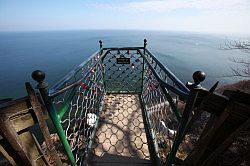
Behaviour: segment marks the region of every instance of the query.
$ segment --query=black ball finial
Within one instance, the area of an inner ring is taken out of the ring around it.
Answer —
[[[201,71],[197,71],[193,73],[193,79],[195,83],[196,84],[200,84],[200,82],[204,81],[206,77],[205,72]]]
[[[32,78],[39,83],[42,83],[45,78],[45,73],[44,72],[40,70],[35,70],[37,71],[33,71],[32,74]]]
[[[144,39],[144,43],[147,43],[147,39]]]

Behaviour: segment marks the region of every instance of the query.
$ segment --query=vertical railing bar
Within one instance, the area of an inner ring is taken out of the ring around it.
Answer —
[[[101,56],[103,52],[103,47],[102,42],[103,44],[102,40],[99,40],[100,48],[100,52]]]
[[[37,70],[32,73],[32,78],[38,82],[37,88],[39,89],[41,95],[45,105],[47,109],[51,119],[57,131],[59,137],[61,141],[69,159],[72,166],[76,166],[76,164],[74,156],[72,152],[66,136],[63,129],[59,118],[55,108],[52,101],[51,100],[48,95],[48,84],[44,82],[45,77],[45,73]]]
[[[103,64],[104,58],[102,58],[101,61],[102,75],[102,77],[103,81],[102,79],[103,83],[104,89],[107,90],[106,85],[106,73],[105,75],[106,71],[106,66]]]
[[[141,94],[143,92],[143,88],[144,78],[144,71],[145,73],[144,69],[144,65],[145,61],[144,63],[144,58],[142,58],[143,63],[142,70],[142,75],[141,88]]]
[[[59,137],[61,141],[66,152],[72,166],[76,166],[76,162],[70,146],[68,142],[67,138],[60,122],[60,118],[59,120],[55,107],[54,108],[53,103],[49,102],[46,104],[46,108],[48,109],[49,114],[56,129]]]
[[[146,109],[144,107],[144,101],[141,96],[140,94],[139,97],[139,98],[142,111],[142,114],[144,125],[145,130],[147,138],[147,142],[149,143],[148,149],[149,147],[150,154],[150,158],[154,160],[152,161],[151,159],[153,165],[156,164],[157,166],[161,166],[161,163],[157,154],[158,152],[158,146],[154,135],[152,129],[150,121],[149,121]]]
[[[144,69],[145,65],[144,67],[145,62],[143,56],[142,59],[143,63],[142,61],[143,65],[142,66],[142,77],[141,90],[141,94],[143,91],[143,87],[144,83],[143,85],[144,81],[144,71],[145,73]],[[143,48],[144,52],[143,51],[144,55],[146,54],[146,50],[145,49],[146,49],[147,41],[148,40],[144,39],[144,49]]]
[[[183,134],[184,132],[188,121],[192,110],[194,106],[194,104],[198,95],[198,90],[196,89],[191,89],[190,92],[185,108],[183,114],[178,128],[176,137],[173,145],[172,150],[171,150],[167,160],[167,166],[172,166],[172,164],[174,160],[176,154],[180,144],[182,141],[184,136]]]
[[[144,39],[144,42],[143,53],[145,56],[146,52],[147,40],[148,39]]]

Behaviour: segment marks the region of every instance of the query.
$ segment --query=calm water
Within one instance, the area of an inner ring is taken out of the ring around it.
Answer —
[[[102,39],[104,43],[104,47],[117,46],[142,46],[144,37],[148,39],[148,47],[161,61],[165,65],[173,71],[183,82],[192,81],[192,73],[196,70],[202,70],[206,72],[207,78],[203,85],[209,88],[214,82],[218,80],[223,84],[239,81],[234,78],[228,78],[222,77],[231,73],[230,66],[234,65],[228,59],[234,57],[243,58],[247,55],[239,51],[227,51],[218,49],[226,40],[226,36],[199,34],[176,32],[119,31],[58,31],[56,32],[0,32],[0,99],[9,97],[16,98],[26,95],[24,84],[26,81],[34,82],[30,76],[33,70],[39,69],[46,72],[46,80],[51,85],[57,81],[72,69],[87,58],[99,48],[98,40]]]

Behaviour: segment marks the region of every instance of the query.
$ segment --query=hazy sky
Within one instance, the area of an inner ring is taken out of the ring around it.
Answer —
[[[131,29],[154,30],[163,30],[186,31],[205,32],[228,33],[245,33],[249,34],[250,28],[250,0],[134,0],[136,1],[128,0],[65,0],[0,0],[0,30],[4,31],[55,30],[86,29]]]

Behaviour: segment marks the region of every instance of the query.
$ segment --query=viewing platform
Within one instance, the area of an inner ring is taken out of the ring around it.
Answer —
[[[215,93],[218,81],[208,90],[202,87],[201,83],[206,79],[205,72],[199,71],[193,72],[193,82],[184,84],[147,49],[147,42],[145,38],[143,47],[103,47],[100,40],[100,49],[87,60],[82,63],[54,85],[49,85],[46,81],[44,71],[37,70],[32,73],[32,77],[37,83],[38,94],[36,93],[30,83],[25,83],[28,96],[14,101],[5,99],[0,106],[0,150],[6,160],[13,165],[73,165],[107,166],[118,165],[155,165],[159,166],[164,165],[170,166],[175,165],[187,165],[201,166],[235,164],[243,163],[250,154],[249,149],[245,149],[238,145],[239,140],[248,145],[250,122],[250,94],[238,91],[224,91],[223,95]],[[231,161],[228,156],[237,156],[236,151],[231,149],[238,149],[242,154]]]

